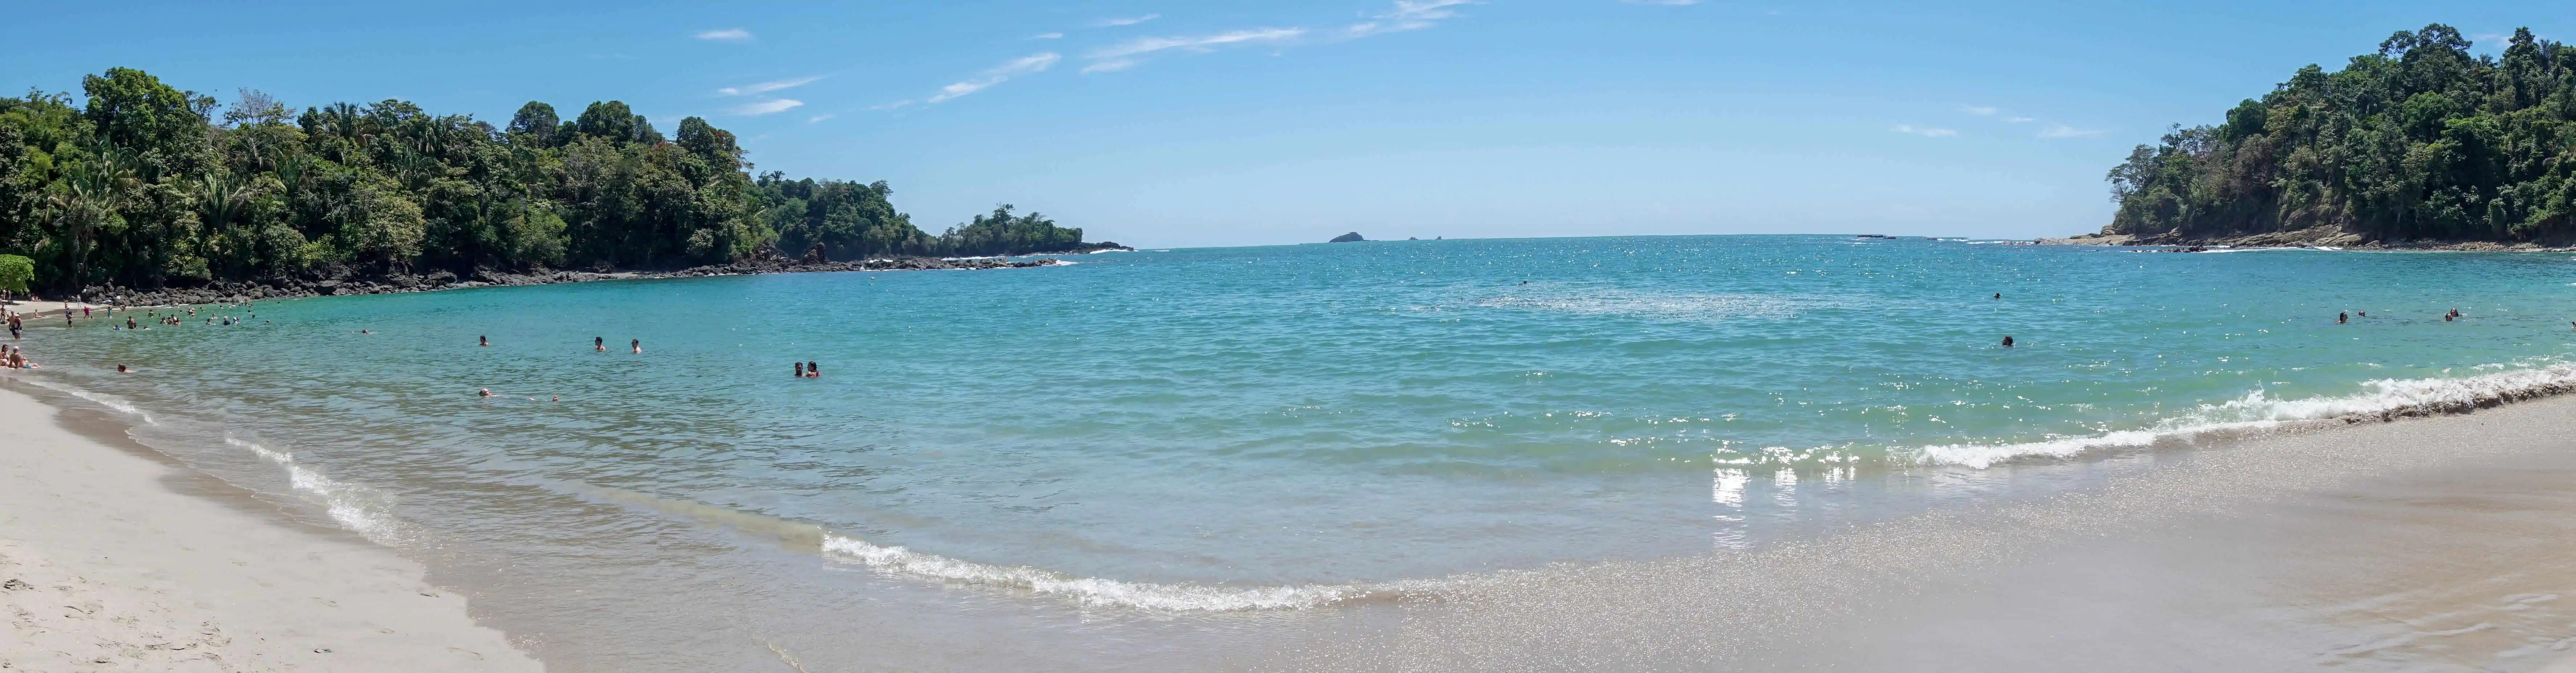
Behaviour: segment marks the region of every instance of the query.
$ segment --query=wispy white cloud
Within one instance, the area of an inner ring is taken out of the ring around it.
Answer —
[[[909,99],[881,104],[868,107],[867,110],[876,111],[891,110],[911,105],[917,103],[917,100]]]
[[[1993,116],[1999,112],[1999,108],[1988,106],[1962,106],[1961,109],[1969,114],[1979,116]]]
[[[825,114],[815,115],[809,118],[806,123],[810,124],[832,119],[838,115],[827,113]]]
[[[782,98],[752,102],[733,107],[730,111],[735,115],[754,116],[772,114],[785,111],[805,104],[800,101]]]
[[[2088,130],[2075,128],[2062,123],[2052,123],[2052,124],[2038,132],[2036,137],[2047,138],[2065,138],[2088,137],[2100,135],[2105,132],[2098,130]]]
[[[1060,32],[1051,32],[1034,35],[1030,39],[1052,40],[1055,39],[1060,39],[1064,37],[1064,33]]]
[[[1471,4],[1471,0],[1395,0],[1393,8],[1388,12],[1376,15],[1369,21],[1351,25],[1345,30],[1350,36],[1357,37],[1393,32],[1412,30],[1429,27],[1441,20],[1456,17],[1456,12],[1450,8],[1458,5]]]
[[[802,86],[825,78],[825,76],[813,76],[802,78],[765,82],[739,87],[728,87],[717,89],[716,94],[723,96],[734,96],[765,93]]]
[[[1129,68],[1154,54],[1171,50],[1208,51],[1220,47],[1283,42],[1296,39],[1308,32],[1303,28],[1257,28],[1202,36],[1141,38],[1094,51],[1085,56],[1093,62],[1082,69],[1083,73],[1114,71]]]
[[[2005,122],[2010,123],[2017,124],[2035,121],[2035,119],[2030,117],[2024,117],[2017,116],[2013,117],[2008,117],[2004,119]]]
[[[974,93],[1017,76],[1045,71],[1061,60],[1061,55],[1051,52],[1042,52],[1014,60],[987,70],[977,78],[959,82],[943,87],[940,92],[927,98],[925,102],[935,104]]]
[[[753,40],[755,35],[744,29],[736,28],[729,29],[707,30],[695,34],[695,38],[701,40],[743,42]]]
[[[1133,17],[1116,17],[1099,19],[1088,24],[1093,27],[1112,27],[1133,25],[1153,20],[1160,18],[1160,13],[1156,13]]]
[[[1892,131],[1928,137],[1954,137],[1958,135],[1957,131],[1949,129],[1929,127],[1919,127],[1909,124],[1899,124],[1891,128]]]

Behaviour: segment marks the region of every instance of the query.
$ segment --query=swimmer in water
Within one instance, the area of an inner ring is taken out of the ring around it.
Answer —
[[[485,347],[489,347],[488,336],[482,336],[478,335],[478,346]]]
[[[819,365],[814,362],[808,361],[805,366],[807,378],[819,378]]]
[[[2002,346],[2008,348],[2014,346],[2014,338],[2008,335],[2002,339]]]
[[[116,371],[121,374],[134,373],[124,364],[117,364]]]
[[[1998,293],[1994,293],[1992,298],[1997,300],[2001,299],[1999,291]]]
[[[2348,323],[2349,316],[2345,313],[2339,312],[2338,317],[2337,324],[2344,324]]]
[[[630,343],[633,353],[638,354],[642,353],[640,345],[640,339],[633,339]]]
[[[483,398],[490,398],[496,396],[487,388],[479,390],[479,396]]]
[[[797,378],[804,378],[805,376],[804,364],[800,362],[793,363],[793,376]]]
[[[604,341],[604,337],[600,337],[594,336],[594,347],[595,352],[605,352]]]
[[[2356,314],[2357,316],[2367,318],[2367,311],[2357,311]]]

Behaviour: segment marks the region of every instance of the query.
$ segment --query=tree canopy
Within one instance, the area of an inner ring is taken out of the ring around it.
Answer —
[[[213,97],[173,87],[140,70],[114,68],[82,80],[83,95],[30,93],[0,100],[0,254],[30,258],[36,287],[74,289],[102,284],[144,288],[287,278],[479,270],[673,268],[735,261],[779,250],[798,256],[818,245],[834,260],[904,254],[980,255],[1080,249],[1080,233],[1034,215],[1011,217],[1008,205],[934,239],[892,206],[887,184],[789,178],[775,171],[756,178],[735,136],[696,116],[680,120],[670,137],[620,101],[592,102],[570,121],[545,102],[528,102],[501,128],[465,115],[435,115],[410,102],[336,103],[296,111],[262,92],[244,89],[221,114]]]
[[[2419,31],[2397,31],[2373,53],[2356,56],[2335,73],[2307,65],[2260,99],[2239,102],[2217,126],[2176,127],[2156,145],[2141,145],[2107,176],[2119,206],[2107,233],[2203,237],[2333,227],[2374,240],[2563,240],[2576,235],[2576,47],[2534,38],[2528,29],[2517,30],[2500,57],[2470,55],[2471,43],[2451,26],[2432,24]]]

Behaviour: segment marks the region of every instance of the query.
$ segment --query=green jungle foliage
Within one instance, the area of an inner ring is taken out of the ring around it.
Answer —
[[[24,256],[12,255],[0,255],[0,290],[16,294],[22,294],[28,291],[35,278],[35,269],[33,260]]]
[[[2157,146],[2142,145],[2108,175],[2119,208],[2106,232],[2216,236],[2332,226],[2373,239],[2522,240],[2576,236],[2576,47],[2534,38],[2527,29],[2517,30],[2501,58],[2469,55],[2471,43],[2450,26],[2435,24],[2416,32],[2398,31],[2374,53],[2355,57],[2337,73],[2306,65],[2260,100],[2244,100],[2218,126],[2176,127]]]
[[[142,288],[319,276],[544,269],[678,268],[764,256],[779,247],[796,257],[820,244],[835,261],[896,254],[984,254],[1065,250],[1080,245],[1081,230],[1057,228],[1039,216],[1010,217],[1007,207],[934,239],[891,206],[887,184],[787,179],[773,171],[755,180],[734,135],[690,116],[668,137],[620,101],[593,102],[568,121],[546,103],[527,102],[502,129],[467,115],[433,115],[404,100],[293,109],[251,89],[220,113],[214,98],[174,88],[139,70],[115,68],[83,79],[84,98],[32,91],[21,98],[0,98],[0,253],[32,259],[35,287],[72,289],[103,284]]]

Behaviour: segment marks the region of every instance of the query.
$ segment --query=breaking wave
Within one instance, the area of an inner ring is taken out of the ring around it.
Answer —
[[[573,489],[606,500],[638,506],[759,535],[772,536],[789,545],[816,552],[827,561],[857,565],[887,575],[992,589],[1011,590],[1068,597],[1084,604],[1177,612],[1217,612],[1305,609],[1364,600],[1387,598],[1430,588],[1427,582],[1400,582],[1369,584],[1239,587],[1184,583],[1146,583],[1077,576],[1033,567],[978,563],[915,551],[899,546],[882,546],[811,524],[620,489],[580,484]]]
[[[323,506],[330,517],[343,526],[378,544],[393,546],[401,541],[402,524],[392,513],[392,498],[386,494],[330,478],[310,467],[298,463],[291,454],[227,435],[225,441],[228,445],[245,449],[283,468],[294,492]]]
[[[2383,379],[2362,382],[2363,391],[2351,395],[2297,399],[2273,399],[2260,389],[2228,401],[2205,405],[2146,429],[2111,432],[2092,436],[2053,438],[2034,442],[1922,446],[1918,451],[1921,464],[1986,468],[1996,463],[2024,458],[2073,456],[2090,451],[2151,446],[2162,441],[2188,442],[2205,436],[2268,429],[2292,422],[2343,419],[2355,421],[2460,413],[2507,403],[2576,391],[2576,364],[2563,363],[2459,378]]]

